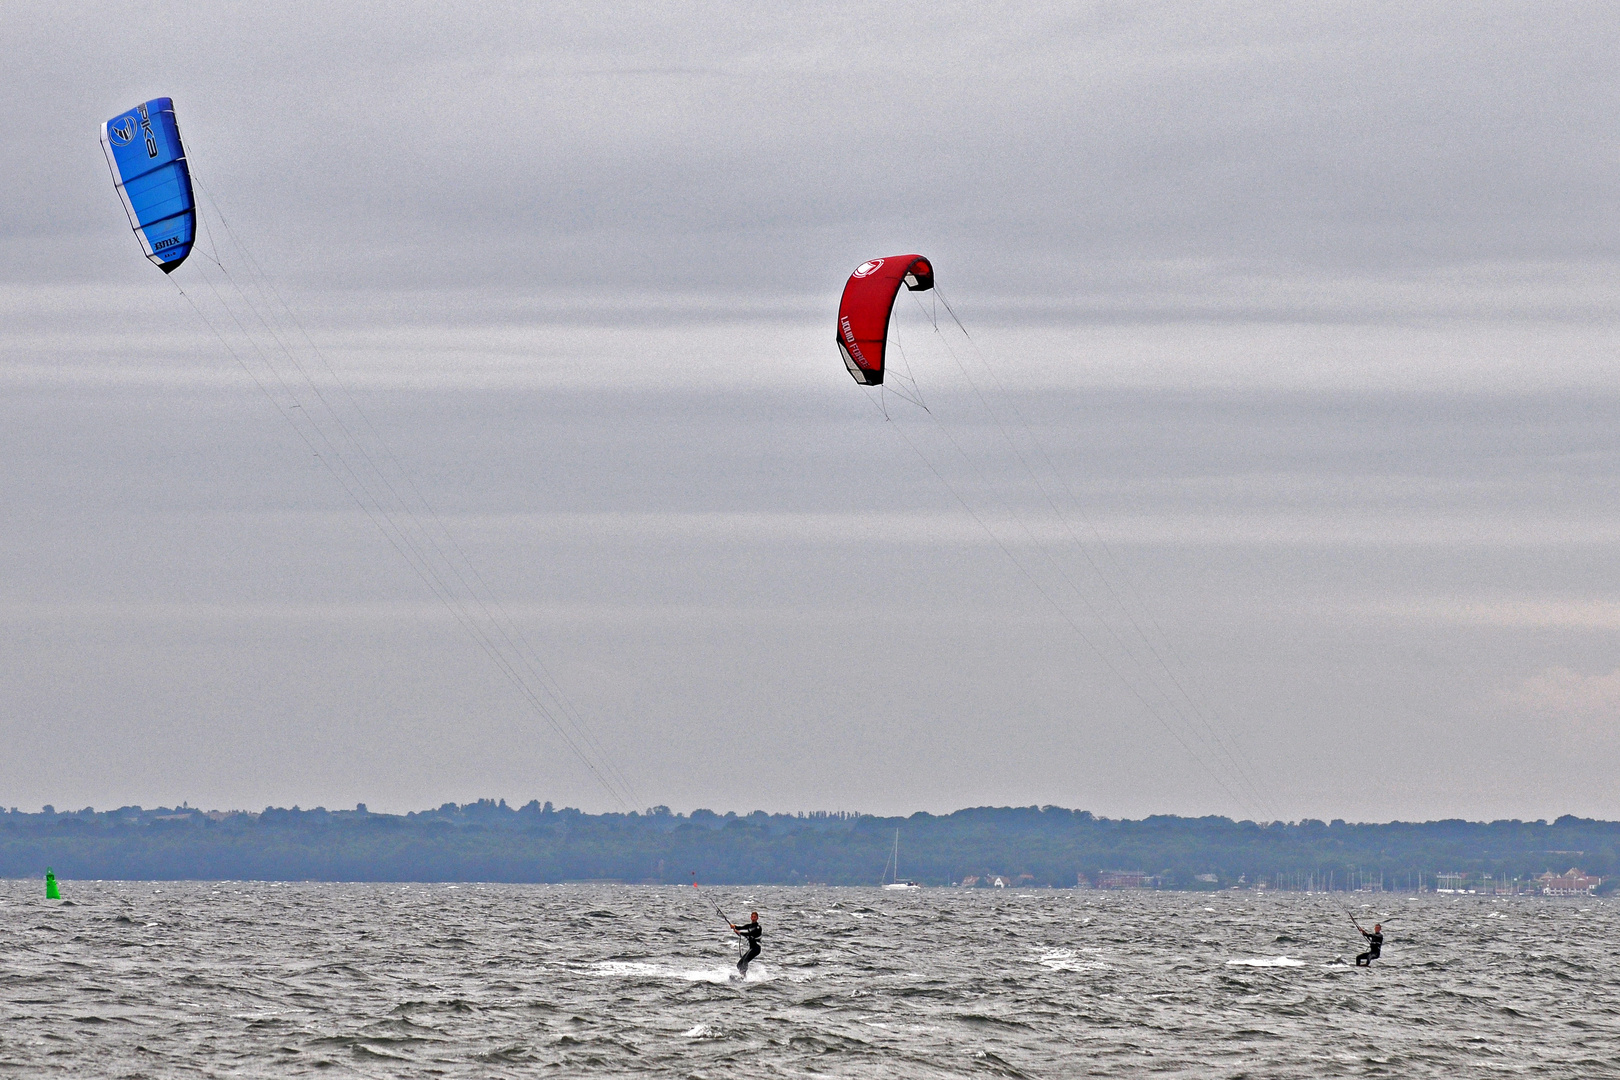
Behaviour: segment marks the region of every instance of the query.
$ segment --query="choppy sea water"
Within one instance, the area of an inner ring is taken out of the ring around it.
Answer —
[[[64,882],[65,903],[45,901],[41,881],[0,881],[0,1071],[29,1076],[124,1077],[337,1075],[487,1077],[565,1075],[937,1077],[941,1076],[1454,1077],[1620,1075],[1620,907],[1589,899],[923,890],[478,885]],[[764,951],[744,984],[727,979],[736,951],[711,904],[740,916],[757,907],[765,928]],[[1368,971],[1333,962],[1360,947],[1347,914],[1386,924],[1385,958]]]

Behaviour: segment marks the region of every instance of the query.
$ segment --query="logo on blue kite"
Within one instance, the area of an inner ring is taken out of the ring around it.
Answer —
[[[125,145],[132,141],[136,133],[136,123],[133,116],[126,115],[120,118],[114,123],[109,126],[109,135],[112,142],[116,145]]]

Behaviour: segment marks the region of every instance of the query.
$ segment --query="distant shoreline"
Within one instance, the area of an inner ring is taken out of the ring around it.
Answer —
[[[1616,884],[1620,823],[1565,816],[1552,821],[1346,823],[1314,821],[1262,824],[1219,817],[1118,820],[1058,807],[986,807],[894,818],[848,813],[777,814],[651,811],[594,815],[533,801],[521,807],[485,800],[408,814],[269,808],[259,812],[202,811],[188,806],[26,814],[0,811],[0,877],[28,880],[50,867],[64,880],[690,884],[719,885],[878,885],[885,877],[898,829],[900,875],[930,887],[1035,888],[1161,889],[1166,891],[1413,892],[1450,889],[1489,895],[1552,891],[1604,893]]]

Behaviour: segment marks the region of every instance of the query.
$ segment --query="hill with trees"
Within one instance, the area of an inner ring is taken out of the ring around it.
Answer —
[[[520,807],[484,800],[400,815],[320,808],[222,812],[183,807],[0,813],[0,877],[39,877],[49,865],[64,879],[171,879],[552,882],[591,880],[662,883],[795,884],[872,885],[880,882],[899,832],[900,874],[927,886],[1002,880],[1011,885],[1067,887],[1126,883],[1173,889],[1372,887],[1407,890],[1435,886],[1438,875],[1466,875],[1448,884],[1522,881],[1574,866],[1613,882],[1620,848],[1620,823],[1565,817],[1556,820],[1355,824],[1337,820],[1261,823],[1217,817],[1120,820],[1052,806],[971,808],[944,815],[920,813],[901,818],[849,813],[674,813],[664,806],[631,813],[589,814],[534,801]]]

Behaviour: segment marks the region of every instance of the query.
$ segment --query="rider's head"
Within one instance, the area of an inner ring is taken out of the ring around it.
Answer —
[[[1374,928],[1375,932],[1381,932],[1381,924],[1376,923]]]
[[[751,912],[750,921],[758,921],[758,911]]]

